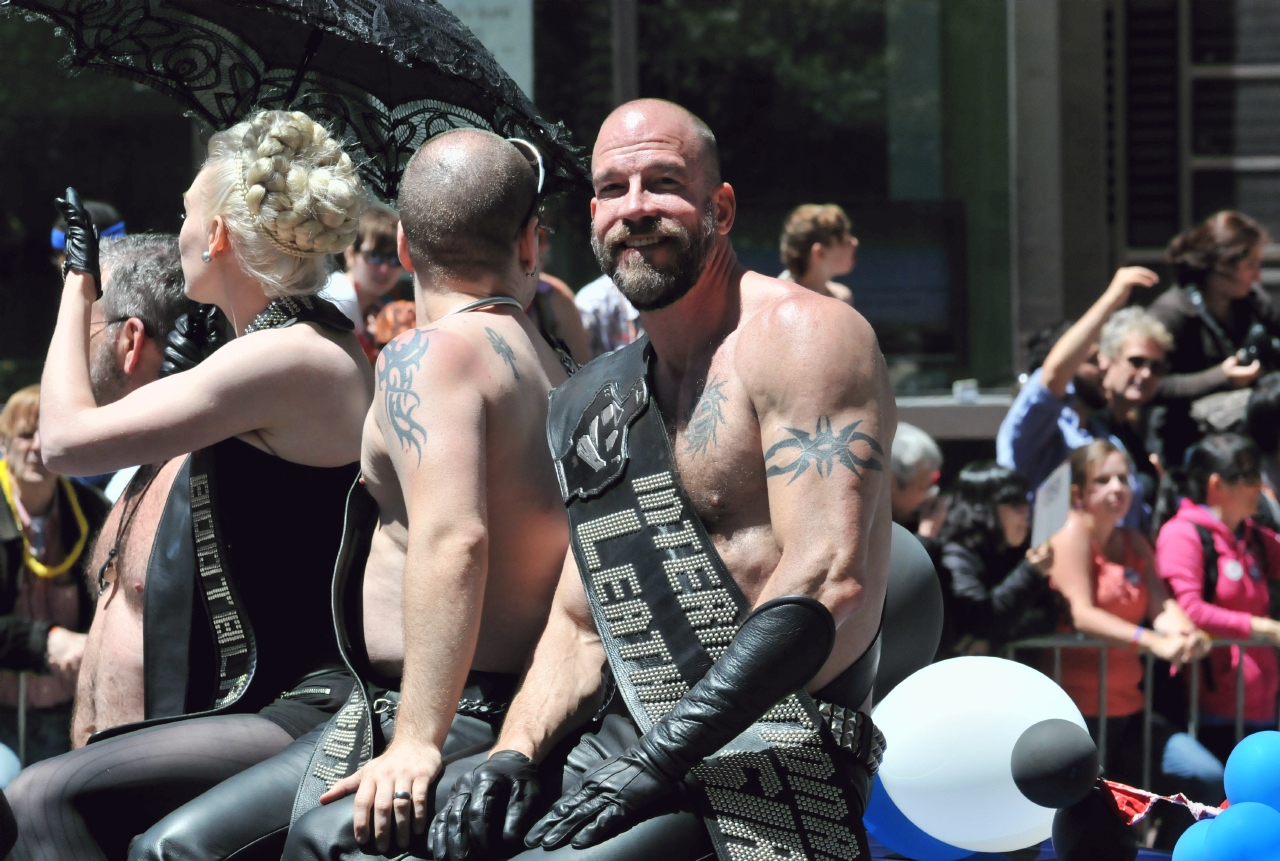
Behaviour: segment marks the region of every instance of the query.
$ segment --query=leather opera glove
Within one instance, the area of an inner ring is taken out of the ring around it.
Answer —
[[[801,689],[817,674],[829,656],[835,641],[835,623],[829,611],[815,599],[789,595],[760,605],[746,620],[722,656],[679,702],[628,750],[604,762],[585,775],[579,791],[562,797],[527,835],[526,846],[553,849],[570,843],[581,850],[626,830],[648,816],[656,804],[678,793],[684,776],[701,761],[734,739],[785,697]]]
[[[500,848],[516,849],[538,805],[541,789],[535,764],[529,758],[514,750],[500,750],[456,781],[446,803],[431,824],[428,839],[432,855],[438,861],[463,861],[469,857],[483,858]]]
[[[66,223],[65,244],[64,252],[65,258],[62,269],[64,279],[69,271],[78,271],[93,278],[99,298],[101,294],[98,235],[87,210],[82,205],[78,194],[74,188],[68,187],[64,198],[57,198],[54,203]]]
[[[193,368],[228,341],[228,329],[225,317],[216,305],[199,305],[195,310],[177,318],[163,350],[163,359],[159,375],[164,377]]]

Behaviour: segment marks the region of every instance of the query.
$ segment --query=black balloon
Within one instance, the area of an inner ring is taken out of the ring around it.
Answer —
[[[1057,861],[1132,861],[1137,857],[1138,845],[1136,830],[1128,826],[1122,818],[1113,796],[1101,781],[1096,781],[1083,799],[1072,806],[1060,809],[1055,815],[1052,828],[1052,844]]]
[[[898,683],[933,661],[941,636],[943,621],[943,600],[937,573],[928,554],[915,535],[896,523],[892,527],[891,553],[887,591],[883,613],[881,654],[874,689],[874,700],[879,703]]]
[[[1050,719],[1036,723],[1023,732],[1014,746],[1010,764],[1014,782],[1025,797],[1038,805],[1056,809],[1070,807],[1085,797],[1100,773],[1097,748],[1088,732],[1073,722],[1061,719]]]

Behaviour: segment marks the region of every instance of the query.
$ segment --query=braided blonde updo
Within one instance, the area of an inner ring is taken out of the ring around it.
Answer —
[[[259,281],[268,297],[313,294],[321,290],[330,269],[329,255],[341,252],[355,240],[359,217],[367,205],[367,194],[350,158],[325,127],[302,112],[264,111],[210,138],[206,168],[210,173],[210,193],[204,215],[209,228],[215,216],[223,216],[233,241],[232,246],[245,272]]]

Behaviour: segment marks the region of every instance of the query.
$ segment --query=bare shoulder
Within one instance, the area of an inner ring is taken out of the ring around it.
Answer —
[[[840,401],[852,396],[855,400],[892,399],[885,366],[873,329],[861,314],[844,302],[815,293],[793,283],[750,272],[744,275],[742,284],[744,319],[738,330],[734,356],[735,365],[749,391],[780,396],[802,389],[815,389]]]
[[[407,330],[388,343],[380,354],[375,367],[379,389],[423,389],[439,385],[456,385],[464,382],[476,371],[478,355],[474,339],[468,332],[437,324]]]

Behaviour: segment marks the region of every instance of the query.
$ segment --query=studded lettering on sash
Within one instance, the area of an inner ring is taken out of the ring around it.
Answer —
[[[689,690],[665,640],[669,629],[655,615],[652,592],[669,590],[710,659],[719,659],[738,631],[738,618],[747,612],[734,584],[724,582],[725,570],[670,470],[631,478],[628,483],[635,496],[630,508],[587,519],[592,503],[585,499],[571,506],[576,547],[586,565],[582,574],[611,657],[614,673],[642,730],[665,715]],[[862,861],[854,808],[860,804],[834,757],[842,755],[831,743],[855,754],[871,720],[855,711],[818,702],[819,716],[808,702],[793,694],[779,702],[737,740],[696,766],[690,774],[706,797],[708,821],[721,861]],[[655,554],[646,558],[631,542],[624,553],[609,540],[643,531]],[[831,729],[830,739],[819,725],[818,718]],[[662,565],[658,581],[653,579],[655,565]],[[882,752],[873,742],[868,753]]]

